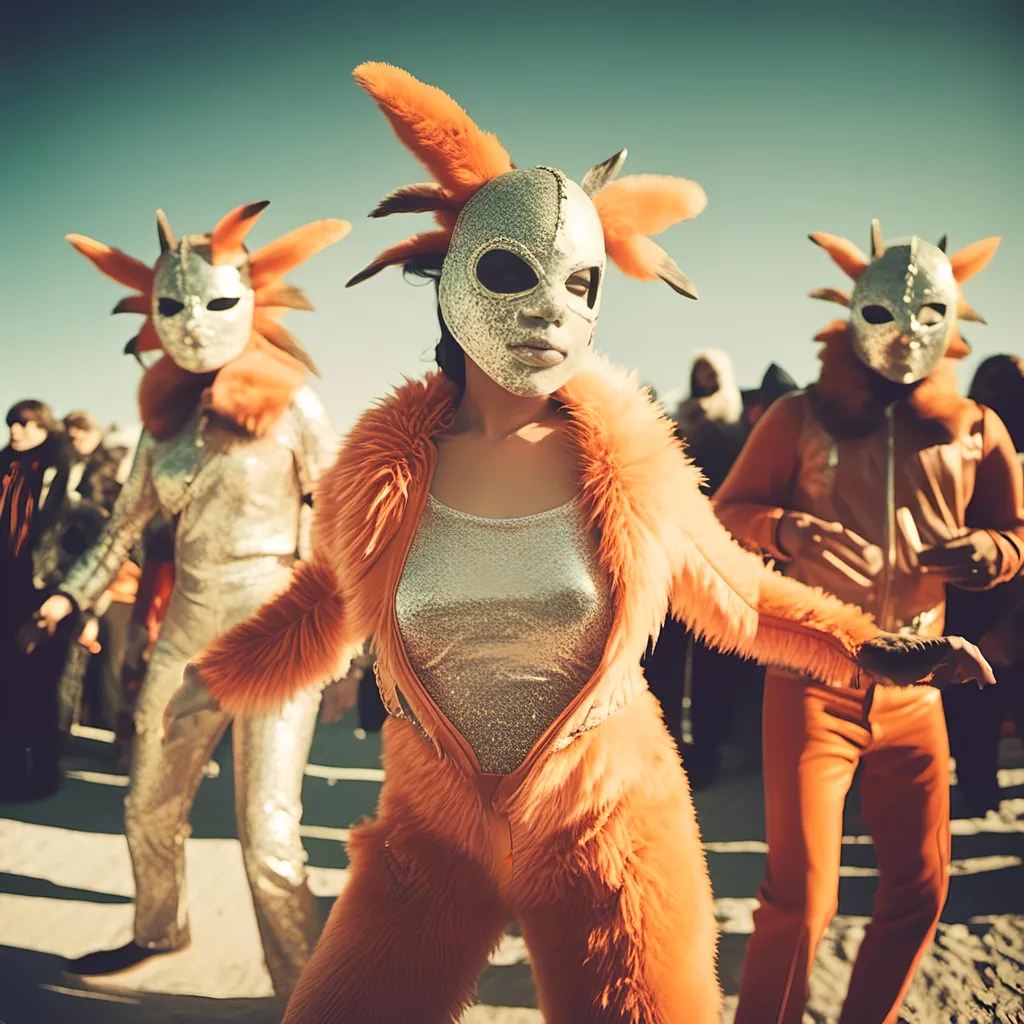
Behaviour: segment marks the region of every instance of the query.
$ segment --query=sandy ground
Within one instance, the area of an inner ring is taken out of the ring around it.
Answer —
[[[205,780],[197,801],[187,852],[193,943],[188,950],[146,966],[104,987],[88,988],[61,975],[58,958],[123,943],[131,934],[133,880],[121,825],[121,805],[127,780],[113,772],[105,743],[95,738],[78,738],[66,762],[66,783],[52,800],[29,805],[0,805],[0,1024],[155,1024],[159,1022],[274,1024],[281,1020],[261,959],[256,927],[234,831],[230,750],[227,744],[218,751],[219,776]],[[956,1024],[1024,1021],[1024,763],[1019,746],[1007,749],[1002,815],[953,821],[954,876],[941,927],[906,1000],[901,1018],[912,1024]],[[722,925],[720,972],[726,999],[725,1023],[733,1019],[739,972],[765,852],[759,776],[729,778],[696,798]],[[373,808],[381,778],[376,737],[361,739],[345,724],[319,727],[307,775],[303,827],[312,884],[324,914],[345,882],[347,827]],[[839,911],[818,954],[806,1022],[835,1022],[877,882],[872,845],[860,826],[855,796],[847,805]],[[523,942],[510,934],[479,981],[479,1004],[464,1017],[466,1024],[538,1024],[540,1019]]]

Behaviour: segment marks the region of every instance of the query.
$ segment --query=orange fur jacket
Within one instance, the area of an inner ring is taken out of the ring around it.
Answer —
[[[538,742],[516,773],[502,779],[493,794],[496,808],[507,800],[541,759],[624,704],[644,685],[639,663],[650,636],[656,634],[668,608],[716,647],[809,675],[830,685],[853,685],[859,673],[854,657],[861,644],[879,633],[870,619],[857,609],[766,569],[760,558],[742,549],[725,531],[699,487],[700,471],[687,459],[669,421],[630,377],[596,354],[557,396],[563,403],[580,457],[583,503],[598,540],[600,557],[611,576],[615,614],[603,659],[587,685]],[[433,438],[451,422],[456,394],[452,385],[437,373],[408,383],[363,416],[350,433],[332,469],[321,478],[314,504],[313,560],[298,569],[288,589],[205,651],[198,659],[203,677],[225,710],[251,715],[283,703],[299,690],[333,679],[369,636],[374,638],[382,697],[391,714],[414,719],[437,749],[473,777],[480,771],[472,750],[436,707],[409,665],[395,616],[394,595],[428,495],[436,454]]]

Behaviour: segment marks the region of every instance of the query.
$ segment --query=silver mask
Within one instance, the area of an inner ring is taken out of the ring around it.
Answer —
[[[152,295],[152,319],[164,349],[179,367],[194,373],[214,372],[241,354],[250,340],[256,298],[249,281],[248,263],[217,265],[212,264],[210,237],[205,235],[183,236],[178,245],[163,252],[155,267]]]
[[[443,266],[439,287],[439,302],[447,326],[468,356],[490,377],[507,390],[522,397],[553,394],[571,378],[590,347],[599,309],[605,264],[604,232],[595,206],[584,190],[556,169],[541,167],[512,170],[484,184],[461,211]],[[589,289],[585,278],[570,280],[575,274],[590,271]]]
[[[865,365],[890,381],[911,384],[929,375],[938,365],[947,351],[956,322],[959,291],[950,260],[941,249],[916,237],[892,243],[873,259],[856,281],[851,300],[851,320],[856,354]]]

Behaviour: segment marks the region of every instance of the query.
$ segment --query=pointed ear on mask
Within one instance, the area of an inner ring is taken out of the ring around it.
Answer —
[[[158,232],[158,237],[161,250],[161,253],[165,253],[175,248],[177,243],[166,216],[162,209],[158,209],[156,213]]]
[[[994,255],[1001,241],[1001,236],[995,236],[972,243],[960,250],[950,258],[954,276],[958,283],[962,283],[974,276],[986,267]]]
[[[627,157],[627,149],[622,149],[611,157],[589,170],[581,181],[581,188],[588,196],[592,198],[618,175]]]

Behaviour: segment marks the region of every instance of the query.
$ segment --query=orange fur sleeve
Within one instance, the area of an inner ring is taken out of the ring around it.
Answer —
[[[755,658],[763,664],[806,674],[830,685],[850,685],[861,672],[855,659],[862,644],[880,634],[870,615],[827,594],[767,569],[759,556],[747,552],[732,538],[715,516],[710,502],[702,496],[700,501],[687,502],[681,563],[675,575],[671,600],[673,613],[715,648]]]
[[[286,590],[204,650],[196,660],[202,679],[223,708],[240,715],[255,715],[279,707],[304,689],[329,682],[343,675],[352,657],[360,652],[365,638],[352,636],[346,622],[345,601],[333,571],[323,563],[315,561],[298,566]]]

